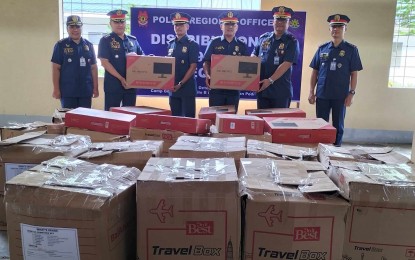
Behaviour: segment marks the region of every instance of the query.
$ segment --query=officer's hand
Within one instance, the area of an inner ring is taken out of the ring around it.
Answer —
[[[205,78],[206,86],[209,90],[211,89],[210,86],[210,75],[207,75],[206,73],[206,80]]]
[[[174,92],[178,91],[181,87],[181,85],[175,85],[173,88],[173,92]]]
[[[60,99],[61,98],[61,94],[59,88],[58,90],[54,90],[52,94],[52,97],[56,99]]]
[[[349,94],[345,100],[345,103],[344,103],[346,107],[350,107],[352,104],[353,99],[354,95],[349,93]]]
[[[259,82],[260,87],[258,91],[258,92],[262,92],[263,91],[270,86],[270,81],[267,79],[265,79]]]
[[[97,89],[95,90],[94,88],[93,93],[93,98],[95,98],[99,97],[99,90]]]
[[[311,104],[315,104],[316,98],[315,94],[314,93],[310,93],[308,99],[309,103]]]
[[[122,77],[120,80],[123,87],[126,88],[127,87],[127,83],[125,78]]]

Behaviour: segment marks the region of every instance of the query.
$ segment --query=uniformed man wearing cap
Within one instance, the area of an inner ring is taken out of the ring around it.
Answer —
[[[95,52],[92,43],[82,37],[82,22],[79,16],[72,15],[67,18],[66,26],[67,26],[68,37],[61,40],[55,44],[51,61],[52,65],[53,91],[52,97],[60,99],[62,108],[71,108],[84,107],[91,108],[92,97],[98,97],[99,93],[98,88],[98,76]]]
[[[344,129],[344,120],[346,108],[351,105],[356,91],[358,71],[363,69],[358,50],[356,46],[345,41],[344,37],[347,25],[351,21],[346,15],[338,14],[328,16],[329,28],[331,34],[332,40],[319,46],[309,66],[313,69],[310,82],[310,91],[308,100],[310,104],[316,103],[316,111],[317,117],[329,121],[330,111],[332,112],[332,119],[333,125],[337,130],[335,145],[341,146]],[[318,89],[315,91],[316,85]]]
[[[195,71],[197,66],[199,51],[199,45],[188,37],[187,32],[189,29],[189,24],[191,17],[190,15],[182,12],[176,12],[169,15],[173,25],[176,37],[168,42],[168,57],[176,57],[175,72],[175,83],[174,90],[169,92],[169,102],[173,117],[174,116],[195,117],[196,92],[197,94],[196,86]]]
[[[104,85],[105,99],[105,110],[109,110],[110,107],[129,106],[135,106],[136,102],[136,93],[135,89],[125,89],[126,85],[126,55],[129,53],[135,53],[139,55],[144,55],[144,54],[135,36],[125,34],[126,22],[126,18],[125,16],[128,12],[124,10],[115,10],[108,13],[110,17],[110,24],[112,32],[102,37],[99,44],[98,58],[101,60],[101,64],[105,69]]]
[[[292,65],[297,63],[299,52],[299,44],[297,40],[288,30],[290,20],[294,12],[292,9],[284,6],[279,6],[272,9],[274,20],[273,25],[274,31],[266,33],[260,36],[259,40],[251,55],[261,57],[260,88],[257,94],[257,106],[259,109],[270,108],[289,108],[293,93],[291,77],[292,73]]]
[[[203,66],[204,72],[206,76],[206,84],[209,89],[209,106],[235,105],[236,110],[238,109],[240,94],[239,90],[215,89],[210,89],[210,76],[211,54],[240,56],[249,56],[247,45],[235,36],[238,29],[238,25],[239,19],[238,14],[232,11],[222,13],[219,17],[220,23],[220,27],[223,33],[222,36],[216,37],[211,40],[205,52],[203,60],[204,61]]]

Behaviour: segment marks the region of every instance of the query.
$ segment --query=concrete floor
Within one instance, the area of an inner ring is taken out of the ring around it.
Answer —
[[[0,231],[0,259],[10,259],[9,254],[8,244],[7,233],[6,231]],[[392,145],[394,148],[394,150],[401,153],[409,158],[411,158],[412,145],[410,144],[401,144],[399,145]],[[344,144],[343,146],[347,148],[348,147],[358,145],[356,144]],[[375,145],[369,144],[371,145],[366,145],[369,146],[377,146]]]

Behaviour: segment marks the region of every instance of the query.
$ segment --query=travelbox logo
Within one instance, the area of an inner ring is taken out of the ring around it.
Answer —
[[[294,233],[293,240],[296,241],[320,241],[320,227],[297,227],[295,228],[294,229]]]
[[[214,233],[214,222],[212,221],[187,221],[186,224],[186,235],[213,235]]]

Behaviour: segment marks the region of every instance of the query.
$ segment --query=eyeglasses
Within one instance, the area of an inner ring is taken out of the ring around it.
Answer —
[[[117,24],[123,24],[126,22],[124,21],[117,20],[113,20],[111,21]]]
[[[79,29],[82,27],[79,25],[69,25],[68,27],[71,29]]]

